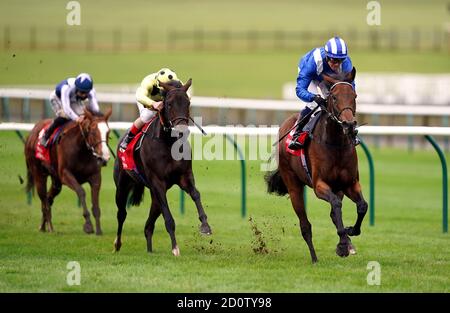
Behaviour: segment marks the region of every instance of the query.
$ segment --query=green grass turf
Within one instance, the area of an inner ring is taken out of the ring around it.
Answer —
[[[130,208],[124,228],[122,251],[116,255],[112,253],[116,227],[112,162],[103,170],[103,183],[101,193],[103,236],[87,235],[82,232],[83,219],[74,194],[65,187],[53,205],[53,221],[55,233],[39,233],[38,228],[40,221],[40,205],[37,197],[29,207],[17,175],[26,176],[22,145],[14,132],[0,132],[0,291],[5,292],[89,292],[306,292],[395,292],[449,292],[450,280],[449,235],[442,233],[441,171],[437,155],[430,150],[410,153],[399,149],[372,149],[376,171],[376,226],[371,228],[366,217],[361,236],[352,239],[359,254],[343,259],[336,256],[335,247],[338,241],[335,228],[329,217],[329,205],[318,200],[308,190],[308,214],[313,227],[313,238],[320,263],[312,266],[307,248],[299,232],[298,222],[288,199],[266,194],[259,161],[247,161],[248,197],[248,214],[260,230],[269,250],[267,255],[254,254],[255,238],[249,221],[240,217],[239,161],[193,161],[196,180],[213,232],[211,237],[200,236],[197,231],[198,223],[196,210],[191,200],[187,199],[185,216],[178,211],[178,187],[169,192],[169,204],[177,225],[176,232],[182,257],[176,258],[171,255],[169,238],[161,218],[157,221],[154,239],[154,254],[147,254],[143,230],[149,207],[149,195],[147,191],[142,206]],[[68,261],[78,261],[81,266],[81,286],[68,286],[66,282]],[[365,279],[369,272],[366,268],[369,260],[381,263],[381,286],[369,286]],[[368,166],[360,148],[358,149],[363,190],[368,200]],[[344,204],[344,223],[348,225],[354,222],[356,214],[354,205],[346,200]],[[110,145],[115,146],[117,140],[113,139]]]
[[[43,41],[53,39],[44,37],[51,34],[50,30],[64,27],[71,32],[71,37],[83,36],[82,31],[77,34],[77,30],[84,30],[88,28],[94,28],[99,30],[98,36],[105,37],[109,35],[108,30],[118,28],[126,31],[130,34],[138,32],[143,26],[150,30],[150,39],[164,43],[168,30],[193,30],[197,29],[218,30],[320,30],[329,31],[354,29],[366,31],[374,27],[367,25],[367,16],[369,12],[366,1],[352,0],[336,1],[332,0],[316,1],[281,0],[276,2],[269,0],[231,0],[226,2],[217,0],[176,0],[165,2],[158,1],[132,0],[126,3],[118,0],[105,0],[95,1],[79,0],[81,8],[81,26],[66,26],[66,17],[69,12],[66,8],[67,3],[56,0],[37,1],[15,0],[3,0],[0,4],[0,25],[10,25],[13,36],[29,39],[29,26],[43,27],[44,32],[38,36],[44,36]],[[399,0],[381,1],[381,25],[375,27],[381,30],[389,30],[393,28],[401,31],[413,28],[424,30],[442,29],[448,21],[447,2],[443,0],[427,1],[416,0],[412,1]]]

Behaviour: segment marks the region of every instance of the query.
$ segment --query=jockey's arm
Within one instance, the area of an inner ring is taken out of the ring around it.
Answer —
[[[88,105],[88,109],[94,112],[99,112],[100,110],[97,99],[96,98],[96,92],[94,88],[89,92],[88,97],[89,101]]]
[[[62,108],[66,116],[72,120],[77,120],[79,117],[72,109],[70,105],[70,88],[68,85],[64,85],[61,90],[61,98]]]
[[[154,110],[153,104],[154,105],[156,101],[152,100],[149,96],[152,90],[155,83],[155,77],[153,74],[144,78],[141,84],[138,88],[136,92],[136,100],[145,107],[149,109]]]
[[[310,75],[306,70],[302,69],[301,71],[300,69],[297,79],[296,90],[296,94],[298,98],[305,102],[310,102],[314,101],[315,94],[312,93],[308,91],[308,88],[312,80],[311,76]]]

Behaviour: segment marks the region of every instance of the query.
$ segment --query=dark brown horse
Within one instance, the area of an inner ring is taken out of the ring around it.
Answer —
[[[323,108],[321,115],[312,135],[312,139],[305,152],[311,175],[311,182],[299,159],[300,158],[286,152],[284,140],[278,144],[279,156],[278,169],[270,173],[266,177],[269,192],[274,192],[280,195],[289,194],[294,209],[299,219],[301,233],[308,246],[313,262],[318,262],[312,240],[312,229],[307,217],[303,198],[305,185],[312,187],[317,197],[330,203],[331,207],[331,218],[337,229],[337,233],[340,239],[336,249],[337,255],[343,257],[356,253],[349,237],[360,235],[360,228],[368,206],[363,197],[359,180],[357,153],[354,145],[356,133],[355,129],[357,124],[355,119],[356,105],[356,94],[350,82],[354,80],[356,71],[353,67],[353,71],[346,76],[338,79],[323,75],[324,80],[329,84],[330,94],[327,99],[327,108]],[[342,201],[344,194],[357,204],[357,219],[354,226],[345,228],[342,219]],[[282,124],[279,131],[279,137],[291,129],[297,119],[297,115],[293,115]]]
[[[92,204],[92,211],[96,221],[96,234],[101,236],[99,197],[99,192],[101,184],[101,167],[105,165],[110,157],[108,146],[109,127],[107,121],[111,114],[111,109],[104,115],[100,113],[92,113],[86,110],[81,122],[70,121],[65,125],[57,143],[50,146],[50,165],[35,157],[36,144],[41,130],[51,120],[42,120],[35,125],[28,137],[25,144],[25,153],[28,178],[27,191],[33,190],[35,186],[41,202],[42,210],[42,222],[40,226],[40,231],[53,231],[51,207],[55,198],[60,192],[63,184],[67,186],[76,192],[82,206],[85,223],[83,228],[86,233],[93,233],[94,231],[85,199],[85,191],[81,185],[87,181],[91,186]],[[47,177],[51,176],[52,184],[49,192],[47,192]]]
[[[185,85],[176,86],[160,83],[165,90],[164,108],[156,119],[147,130],[140,149],[134,152],[137,167],[142,176],[142,181],[133,178],[124,170],[120,158],[115,159],[114,179],[116,184],[116,204],[118,208],[117,218],[118,222],[117,238],[114,243],[115,251],[119,251],[122,244],[121,237],[123,224],[127,215],[126,206],[129,193],[131,192],[130,203],[137,206],[142,200],[144,187],[149,187],[151,195],[151,206],[148,218],[144,228],[144,233],[147,243],[147,251],[152,253],[152,238],[156,220],[162,213],[165,223],[166,230],[170,234],[173,255],[179,256],[180,252],[175,237],[175,223],[169,208],[166,193],[174,184],[178,185],[191,196],[196,205],[201,223],[200,232],[204,234],[212,234],[200,198],[200,194],[196,188],[192,169],[191,150],[188,142],[184,140],[184,145],[178,145],[181,141],[180,135],[186,139],[188,131],[190,100],[186,93],[193,81],[189,80]]]

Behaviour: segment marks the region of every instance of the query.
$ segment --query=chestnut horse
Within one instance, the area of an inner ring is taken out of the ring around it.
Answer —
[[[192,167],[192,156],[189,144],[186,140],[183,145],[177,145],[182,142],[180,135],[186,139],[190,117],[190,100],[186,92],[193,82],[190,78],[185,85],[169,83],[159,83],[165,89],[165,96],[163,109],[145,132],[141,148],[134,153],[137,169],[143,175],[141,181],[134,178],[123,168],[120,158],[115,159],[114,178],[116,186],[116,204],[118,209],[117,216],[118,225],[117,236],[114,243],[114,248],[117,253],[120,249],[122,244],[121,238],[122,230],[127,214],[126,208],[128,199],[132,205],[138,205],[142,200],[144,187],[149,187],[152,199],[149,215],[144,228],[144,233],[147,243],[147,251],[152,253],[152,238],[156,220],[162,213],[165,223],[165,227],[171,238],[172,253],[176,256],[180,255],[175,236],[175,222],[169,208],[166,193],[175,183],[189,194],[195,203],[201,223],[199,231],[203,234],[211,234],[211,229],[207,221],[206,215],[200,199],[200,192],[196,189]],[[177,154],[182,151],[182,155]]]
[[[50,152],[50,165],[35,157],[35,150],[40,130],[52,120],[43,120],[37,123],[31,131],[25,143],[25,153],[27,169],[27,191],[32,191],[36,185],[38,195],[41,201],[42,214],[41,231],[53,232],[51,207],[55,198],[60,192],[63,184],[76,192],[83,209],[83,214],[85,221],[83,229],[88,234],[94,232],[85,198],[85,191],[81,185],[87,181],[91,186],[92,204],[92,212],[96,221],[96,235],[102,235],[100,220],[99,193],[101,183],[101,167],[105,166],[110,157],[108,146],[109,127],[107,121],[111,114],[111,109],[104,115],[100,113],[94,113],[86,110],[81,122],[70,121],[65,124],[57,143],[49,146]],[[47,192],[47,177],[51,176],[52,184],[49,192]]]
[[[336,250],[337,255],[343,257],[356,253],[349,236],[356,236],[360,234],[360,228],[368,206],[363,197],[359,181],[358,162],[355,143],[357,121],[355,120],[356,106],[356,94],[351,84],[357,74],[354,67],[352,72],[345,76],[337,79],[323,74],[323,78],[329,86],[330,94],[327,99],[327,107],[322,109],[321,115],[313,132],[311,141],[305,149],[305,153],[311,176],[311,180],[302,165],[298,157],[286,152],[284,139],[278,143],[279,159],[278,168],[266,176],[266,181],[268,185],[268,192],[280,195],[289,194],[294,209],[299,219],[301,233],[308,246],[313,263],[318,262],[312,240],[312,229],[307,217],[303,198],[305,185],[312,187],[317,197],[330,203],[331,207],[330,216],[337,229],[339,240]],[[345,228],[342,219],[342,201],[344,194],[356,203],[357,213],[356,225]],[[280,137],[292,128],[297,119],[297,115],[293,115],[282,123],[279,132]]]

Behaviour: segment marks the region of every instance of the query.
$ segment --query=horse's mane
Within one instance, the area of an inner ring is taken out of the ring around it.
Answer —
[[[95,117],[104,117],[104,116],[103,112],[98,111],[98,112],[93,111],[86,109],[87,110]]]

